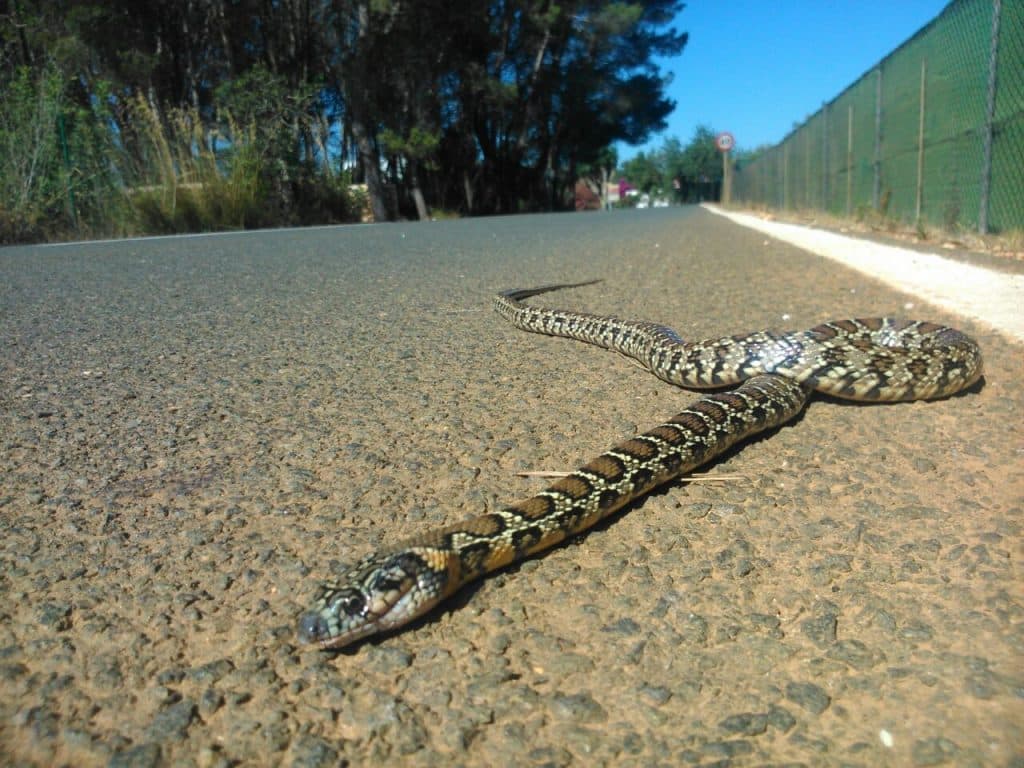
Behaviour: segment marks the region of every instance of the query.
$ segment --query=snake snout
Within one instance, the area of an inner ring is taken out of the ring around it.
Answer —
[[[328,637],[330,633],[328,622],[320,613],[314,612],[310,612],[302,615],[299,620],[298,629],[298,635],[301,642],[307,644],[316,643]]]

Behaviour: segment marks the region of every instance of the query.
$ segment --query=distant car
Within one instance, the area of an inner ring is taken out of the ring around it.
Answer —
[[[650,203],[650,198],[648,194],[643,194],[640,198],[635,207],[639,209],[645,209],[649,207]]]
[[[656,208],[660,208],[669,207],[669,203],[668,200],[662,199],[658,199],[653,202],[652,207]]]

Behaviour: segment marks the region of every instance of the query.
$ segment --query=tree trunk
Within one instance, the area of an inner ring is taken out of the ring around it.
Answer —
[[[417,212],[418,220],[425,221],[429,220],[430,216],[423,192],[422,187],[419,170],[419,162],[411,158],[407,160],[406,170],[409,181],[410,190]]]
[[[430,217],[428,208],[421,187],[418,182],[412,186],[411,193],[416,206],[418,217],[420,221],[427,221]]]
[[[375,222],[389,221],[389,214],[384,197],[384,193],[377,154],[368,136],[362,117],[352,113],[350,117],[350,126],[357,148],[366,180],[371,211]]]
[[[474,210],[474,195],[473,184],[468,170],[463,170],[463,182],[467,211],[466,209],[467,214],[472,215]]]

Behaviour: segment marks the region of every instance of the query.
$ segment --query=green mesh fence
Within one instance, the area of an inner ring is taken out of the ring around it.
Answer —
[[[904,223],[997,233],[1024,229],[1024,3],[1019,0],[953,0],[941,14],[776,145],[735,170],[732,194],[733,201],[785,209],[816,209],[850,217],[872,210]]]

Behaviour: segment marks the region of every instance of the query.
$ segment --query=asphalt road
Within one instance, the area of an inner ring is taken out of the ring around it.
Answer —
[[[1024,757],[1024,598],[1021,537],[1024,512],[1024,355],[997,332],[698,208],[279,231],[0,250],[0,752],[17,765],[467,765],[1019,765]],[[532,494],[543,482],[516,477],[519,470],[567,470],[672,414],[692,397],[603,349],[515,331],[489,309],[494,290],[596,277],[600,285],[538,297],[534,303],[660,321],[693,338],[771,328],[803,328],[842,317],[905,314],[957,326],[980,340],[987,361],[984,385],[942,402],[863,406],[814,398],[800,419],[707,469],[739,478],[669,486],[582,539],[487,580],[415,627],[335,655],[297,646],[293,625],[319,583],[341,565],[378,547]]]

